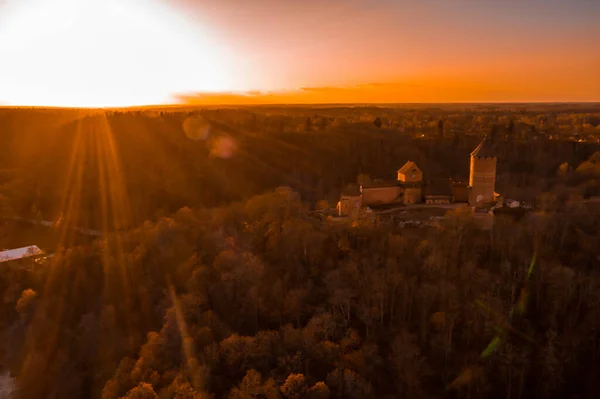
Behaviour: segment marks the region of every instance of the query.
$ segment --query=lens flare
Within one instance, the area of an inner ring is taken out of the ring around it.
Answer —
[[[195,115],[187,118],[183,123],[183,128],[184,132],[189,139],[197,141],[200,140],[205,140],[209,138],[211,128],[209,123],[203,118],[201,116]]]

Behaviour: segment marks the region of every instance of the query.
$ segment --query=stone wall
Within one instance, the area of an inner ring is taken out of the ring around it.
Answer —
[[[462,202],[466,203],[469,202],[469,191],[466,184],[455,184],[453,187],[453,192],[454,202]]]
[[[426,204],[448,204],[453,202],[453,200],[452,196],[444,195],[427,195],[426,198]]]
[[[406,204],[410,204],[421,203],[422,201],[422,189],[421,185],[416,187],[409,187],[405,188],[404,195],[404,203]]]
[[[387,187],[363,187],[362,196],[362,202],[364,206],[392,203],[397,201],[401,194],[403,189],[399,186],[391,186]]]

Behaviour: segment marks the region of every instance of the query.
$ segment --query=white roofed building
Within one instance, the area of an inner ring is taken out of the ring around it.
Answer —
[[[34,245],[32,246],[25,247],[2,251],[0,253],[0,264],[11,262],[15,262],[27,260],[34,260],[38,257],[42,256],[45,253],[38,247]]]

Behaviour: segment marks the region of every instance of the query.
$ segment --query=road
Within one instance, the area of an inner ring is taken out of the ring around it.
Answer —
[[[421,209],[439,209],[452,210],[468,204],[462,203],[451,203],[449,204],[413,204],[381,211],[376,212],[377,215],[386,215],[396,213],[400,214],[404,212],[409,213],[414,210]]]
[[[5,217],[4,219],[12,220],[27,223],[33,224],[37,224],[51,228],[55,228],[55,223],[51,221],[30,219],[18,217]],[[73,230],[80,234],[89,236],[94,237],[100,237],[104,234],[99,230],[90,229],[78,227],[74,227]]]

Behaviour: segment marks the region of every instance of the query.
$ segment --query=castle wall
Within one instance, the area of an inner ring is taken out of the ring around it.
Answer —
[[[366,206],[378,204],[383,204],[395,202],[397,201],[402,192],[402,188],[398,186],[392,186],[388,187],[363,187],[362,195],[362,203]]]
[[[406,187],[404,193],[404,203],[407,204],[421,203],[422,201],[422,189],[421,185],[416,187]]]
[[[489,157],[484,158],[482,157],[471,156],[469,184],[471,188],[469,203],[475,206],[478,202],[483,203],[494,203],[494,195],[496,175],[496,169],[497,159]],[[481,201],[477,200],[481,197]]]
[[[456,202],[465,202],[463,203],[469,202],[469,192],[466,184],[462,183],[458,184],[454,184],[453,189],[453,201]]]
[[[426,195],[426,204],[448,204],[453,202],[453,200],[452,196],[448,195]]]

